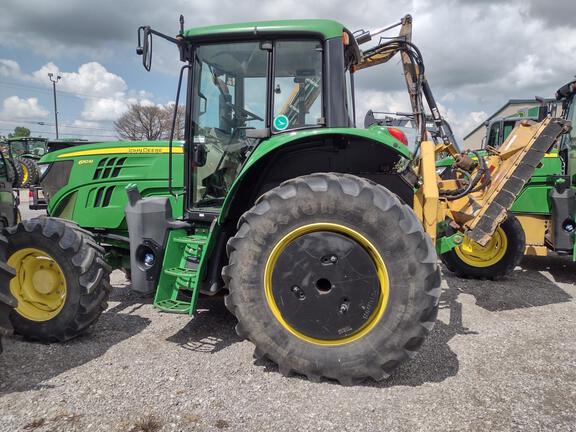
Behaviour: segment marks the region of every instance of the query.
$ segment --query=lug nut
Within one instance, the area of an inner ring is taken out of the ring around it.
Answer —
[[[296,285],[291,288],[291,292],[300,300],[302,300],[305,298],[305,294],[302,289],[298,286],[297,287]]]

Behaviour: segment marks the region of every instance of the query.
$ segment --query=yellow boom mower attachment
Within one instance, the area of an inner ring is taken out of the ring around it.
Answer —
[[[452,246],[463,240],[463,234],[482,246],[486,245],[501,222],[505,220],[507,211],[544,156],[553,146],[559,137],[570,130],[570,122],[559,118],[547,118],[539,123],[525,121],[518,126],[498,150],[489,149],[487,157],[475,152],[460,152],[450,129],[441,116],[424,73],[424,65],[420,51],[411,41],[412,18],[407,15],[396,24],[371,32],[363,32],[355,36],[359,45],[369,41],[374,36],[397,26],[401,27],[398,37],[389,39],[382,38],[379,44],[362,52],[362,61],[354,67],[356,71],[389,61],[396,53],[400,53],[416,126],[419,133],[413,168],[419,178],[419,186],[415,194],[414,210],[430,237],[436,242],[439,223],[447,224],[457,232],[452,242]],[[436,159],[448,153],[456,161],[452,167],[453,179],[441,179],[436,172]],[[423,97],[426,101],[441,140],[438,144],[428,139]]]

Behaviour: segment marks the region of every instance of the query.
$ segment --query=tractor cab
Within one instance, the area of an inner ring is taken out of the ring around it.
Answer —
[[[189,137],[193,148],[191,165],[197,168],[191,172],[192,189],[187,204],[194,214],[220,208],[249,155],[262,141],[281,134],[321,128],[342,128],[354,126],[353,92],[350,66],[359,60],[357,47],[350,34],[340,23],[324,20],[313,20],[304,22],[252,23],[191,29],[183,33],[180,45],[182,55],[189,59]]]
[[[40,159],[47,151],[47,138],[29,137],[18,137],[16,138],[10,138],[7,140],[7,144],[12,157],[16,158],[25,156]]]

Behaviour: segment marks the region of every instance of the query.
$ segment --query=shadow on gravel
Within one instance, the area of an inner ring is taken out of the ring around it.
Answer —
[[[571,257],[567,256],[553,256],[545,257],[525,256],[521,264],[523,271],[542,271],[549,272],[553,279],[559,283],[569,283],[576,284],[576,263],[572,261]]]
[[[222,296],[214,297],[199,297],[198,302],[196,316],[187,325],[172,336],[166,339],[169,341],[178,344],[183,348],[191,351],[212,354],[217,352],[241,340],[237,335],[235,331],[236,318],[226,309]]]
[[[65,343],[46,344],[27,342],[17,337],[6,339],[6,344],[4,352],[0,357],[0,396],[15,392],[55,387],[44,382],[62,373],[86,363],[105,354],[110,348],[140,332],[149,325],[151,320],[132,314],[139,304],[151,301],[139,297],[122,289],[114,289],[109,301],[120,303],[104,312],[96,324],[85,334],[75,339]]]
[[[572,297],[557,285],[538,272],[543,271],[549,272],[556,282],[576,283],[576,264],[559,257],[525,257],[522,263],[522,267],[513,272],[510,276],[498,281],[482,281],[458,278],[448,271],[444,271],[444,279],[452,291],[469,294],[475,297],[477,306],[493,312],[547,305],[571,301]]]

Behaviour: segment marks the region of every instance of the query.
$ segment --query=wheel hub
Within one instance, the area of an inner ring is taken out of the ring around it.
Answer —
[[[488,267],[497,263],[503,258],[506,252],[508,244],[507,238],[505,233],[501,227],[498,227],[494,234],[486,245],[482,246],[466,237],[461,245],[455,248],[455,252],[462,261],[467,264],[474,267]]]
[[[13,253],[8,260],[8,264],[16,269],[16,277],[11,280],[10,285],[11,292],[18,299],[18,306],[15,311],[24,317],[33,321],[47,321],[58,315],[65,303],[67,288],[65,276],[60,267],[48,253],[35,248],[24,248]]]
[[[35,291],[39,293],[44,295],[49,294],[55,290],[56,290],[59,284],[58,275],[53,270],[49,269],[41,269],[33,273],[32,280],[32,285]]]
[[[281,320],[290,331],[303,339],[320,344],[340,344],[350,342],[360,333],[369,331],[381,316],[386,305],[388,290],[387,274],[381,258],[375,260],[373,246],[362,237],[354,238],[351,234],[358,234],[346,227],[330,224],[313,224],[320,225],[313,228],[295,230],[277,244],[271,256],[273,267],[267,264],[267,294],[272,303],[272,310],[277,312]]]

